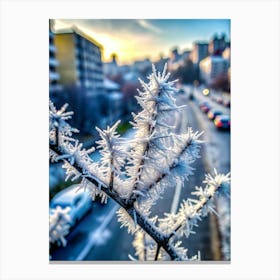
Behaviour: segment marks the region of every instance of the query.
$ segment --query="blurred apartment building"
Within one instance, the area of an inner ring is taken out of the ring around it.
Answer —
[[[184,66],[186,62],[190,57],[191,51],[189,50],[183,50],[180,54],[177,47],[176,47],[172,49],[171,49],[169,58],[168,59],[168,70],[171,71],[175,71],[179,68]]]
[[[53,102],[57,102],[57,100],[61,91],[62,87],[59,83],[60,76],[57,71],[57,67],[59,63],[57,59],[56,58],[56,48],[54,44],[54,34],[49,29],[49,92],[50,98]]]
[[[103,80],[103,74],[101,56],[102,46],[92,38],[84,33],[76,27],[72,27],[71,29],[54,34],[54,43],[57,49],[56,57],[60,61],[57,69],[60,75],[60,83],[65,86],[73,85],[74,84],[82,87],[86,89],[86,95],[93,96],[104,91]]]
[[[119,74],[120,72],[120,68],[117,62],[117,56],[116,54],[112,54],[111,56],[111,60],[112,61],[103,63],[103,67],[104,75],[113,76],[115,76]]]
[[[214,55],[221,55],[224,50],[229,46],[228,41],[227,43],[225,34],[221,34],[221,36],[219,36],[216,34],[215,34],[210,41],[209,44],[208,50],[209,54]]]
[[[201,78],[207,85],[212,86],[216,83],[218,79],[227,79],[228,77],[228,68],[229,66],[228,61],[221,56],[211,55],[201,61],[199,65],[200,71],[200,76]]]
[[[212,86],[217,83],[223,81],[230,80],[230,43],[226,41],[225,35],[223,33],[220,37],[215,34],[211,40],[210,39],[208,50],[209,56],[208,56],[200,61],[199,66],[200,73],[200,77],[207,85]]]
[[[63,87],[62,102],[67,102],[75,113],[73,120],[75,126],[84,132],[91,132],[95,125],[99,125],[101,110],[102,112],[102,99],[104,95],[103,71],[101,58],[101,54],[103,47],[99,43],[79,29],[74,26],[69,29],[62,30],[55,33],[53,39],[54,46],[56,50],[56,58],[58,61],[56,68],[59,78],[59,82]]]
[[[192,62],[197,65],[199,64],[201,60],[202,60],[208,56],[208,48],[209,44],[207,42],[203,42],[197,41],[194,44],[193,49],[190,55],[191,57]]]

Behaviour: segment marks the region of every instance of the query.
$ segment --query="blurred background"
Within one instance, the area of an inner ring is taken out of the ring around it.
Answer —
[[[212,172],[215,167],[218,172],[225,173],[230,172],[230,74],[230,20],[225,19],[173,20],[156,19],[104,20],[81,20],[50,19],[49,24],[49,96],[57,108],[66,103],[75,113],[70,123],[81,131],[77,136],[87,149],[94,145],[98,137],[95,127],[105,128],[119,119],[122,121],[117,131],[124,137],[131,138],[134,133],[129,123],[132,119],[131,113],[140,110],[134,97],[140,87],[138,77],[147,82],[147,77],[151,72],[152,62],[160,72],[166,63],[172,79],[178,79],[176,98],[178,105],[188,105],[180,114],[175,116],[173,121],[177,128],[177,133],[183,133],[189,125],[195,130],[204,131],[203,138],[206,142],[203,146],[201,158],[194,165],[195,173],[185,185],[167,190],[164,196],[153,209],[155,214],[162,216],[164,212],[176,212],[182,200],[190,196],[195,186],[201,185],[206,172]],[[100,199],[92,203],[85,192],[75,192],[77,182],[65,182],[65,174],[60,164],[49,164],[50,208],[70,206],[72,224],[67,238],[67,247],[50,245],[51,260],[71,260],[120,261],[129,260],[128,255],[134,256],[135,252],[132,244],[133,238],[124,228],[120,229],[115,213],[119,206],[109,199],[108,204],[102,204]],[[228,198],[221,197],[215,201],[219,217],[211,215],[202,221],[194,234],[184,241],[190,257],[200,251],[202,260],[230,260],[230,202]],[[101,156],[96,152],[91,156],[97,160]]]

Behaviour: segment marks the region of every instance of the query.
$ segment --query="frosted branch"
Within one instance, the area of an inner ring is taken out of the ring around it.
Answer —
[[[80,180],[80,188],[89,189],[92,197],[100,196],[104,203],[109,197],[119,204],[120,208],[117,213],[118,219],[122,227],[126,227],[128,232],[135,235],[134,243],[139,260],[195,260],[200,259],[199,255],[188,259],[187,250],[182,247],[180,241],[175,241],[174,237],[189,236],[200,219],[211,212],[216,213],[213,202],[214,195],[229,195],[229,174],[225,175],[218,174],[215,170],[214,175],[207,174],[205,178],[205,188],[197,187],[193,193],[197,199],[188,199],[182,203],[178,213],[174,214],[167,213],[164,218],[150,217],[150,208],[162,194],[166,188],[188,179],[193,173],[194,169],[191,165],[200,155],[201,142],[200,137],[201,133],[193,132],[190,127],[184,135],[176,135],[170,122],[170,114],[182,109],[176,105],[174,95],[177,89],[173,88],[175,81],[168,82],[167,64],[162,73],[157,73],[155,66],[147,84],[140,80],[143,90],[136,99],[142,109],[138,114],[133,114],[133,126],[136,131],[135,138],[127,141],[119,136],[116,131],[119,121],[104,130],[96,128],[100,135],[100,140],[96,142],[101,154],[101,160],[97,162],[93,161],[89,155],[96,150],[93,146],[88,150],[84,149],[82,144],[71,135],[78,131],[71,127],[66,121],[72,117],[73,112],[66,112],[67,104],[58,111],[50,101],[49,133],[50,157],[51,162],[62,161],[66,172],[66,180]],[[58,241],[65,245],[64,233],[67,233],[66,220],[61,213],[52,217],[52,224],[50,231],[51,242]],[[129,143],[130,150],[126,147]]]
[[[49,235],[50,243],[57,243],[58,245],[63,244],[61,245],[66,246],[67,241],[66,241],[65,237],[69,232],[70,225],[71,221],[71,219],[69,215],[70,207],[63,209],[59,206],[55,208],[57,209],[53,209],[49,217]]]

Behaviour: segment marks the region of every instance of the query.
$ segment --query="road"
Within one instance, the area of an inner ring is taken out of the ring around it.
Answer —
[[[207,101],[211,107],[217,109],[221,111],[225,114],[230,115],[230,109],[212,100],[208,96],[204,96],[201,94],[201,90],[197,89],[192,90],[195,98],[194,101],[190,104],[192,107],[199,123],[199,126],[201,130],[205,131],[203,138],[205,141],[205,145],[207,152],[204,156],[208,157],[208,161],[211,165],[206,167],[207,172],[212,172],[215,167],[219,173],[226,173],[230,171],[230,133],[227,131],[217,131],[214,123],[209,120],[206,114],[201,113],[198,107],[198,103],[202,101]]]
[[[219,109],[225,114],[230,115],[230,109],[214,101],[208,96],[204,96],[202,93],[203,88],[198,88],[184,87],[187,92],[192,92],[194,96],[194,102],[190,103],[195,112],[196,116],[201,128],[205,132],[203,137],[206,142],[204,146],[205,147],[204,160],[207,172],[213,172],[213,167],[220,173],[227,174],[230,170],[230,133],[227,131],[217,131],[217,130],[212,122],[208,120],[206,114],[202,114],[198,107],[198,103],[202,101],[206,101],[210,104],[211,108]],[[231,255],[230,245],[231,235],[230,222],[231,218],[230,209],[230,198],[222,196],[215,199],[215,203],[219,216],[216,220],[217,221],[220,247],[221,258],[224,260],[231,260]],[[214,92],[214,96],[219,97],[223,99],[230,100],[230,96],[227,94],[221,94],[221,92]]]
[[[115,212],[118,207],[111,199],[106,206],[98,203],[94,203],[90,212],[73,229],[67,238],[68,242],[66,247],[54,248],[51,252],[52,260],[85,260],[100,261],[129,260],[128,255],[134,256],[134,249],[132,245],[133,236],[129,235],[125,228],[120,228]],[[218,150],[222,149],[224,153],[229,154],[229,132],[217,132],[214,126],[212,128],[207,117],[200,112],[196,102],[189,101],[188,94],[178,95],[177,101],[178,105],[187,104],[186,108],[182,111],[181,115],[176,117],[174,121],[177,121],[178,126],[176,132],[183,133],[189,125],[195,130],[204,130],[208,132],[202,137],[209,142],[202,149],[202,157],[194,163],[195,175],[190,177],[189,181],[185,183],[182,189],[178,188],[168,188],[164,194],[164,198],[159,200],[157,204],[152,209],[153,213],[162,217],[165,212],[176,211],[178,207],[178,202],[191,196],[194,186],[201,185],[206,171],[209,171],[209,159],[205,161],[206,153],[212,152],[211,159],[215,167],[223,167],[225,171],[229,169],[229,164],[228,157],[223,158],[225,163],[221,163]],[[188,255],[193,256],[200,250],[201,260],[213,260],[213,226],[211,227],[212,220],[208,217],[201,222],[196,230],[197,234],[193,234],[187,239],[183,240],[183,244],[188,250]],[[213,162],[213,158],[216,158],[216,162]],[[176,198],[173,201],[174,193]],[[214,248],[215,251],[219,248]]]

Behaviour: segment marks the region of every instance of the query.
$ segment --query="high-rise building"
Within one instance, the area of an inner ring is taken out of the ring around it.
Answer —
[[[224,51],[228,44],[226,41],[226,39],[225,34],[223,34],[219,37],[216,33],[210,41],[208,50],[210,55],[221,55],[223,51]]]
[[[182,54],[182,60],[190,59],[189,58],[191,54],[191,51],[189,50],[184,50]]]
[[[58,61],[56,58],[56,48],[54,45],[54,35],[50,29],[49,32],[49,93],[50,99],[55,103],[61,90],[61,85],[59,84],[59,80],[60,76],[57,71]]]
[[[231,54],[231,51],[229,47],[226,47],[222,54],[222,57],[228,61],[230,67]]]
[[[54,34],[54,43],[57,49],[56,56],[59,62],[57,69],[60,76],[60,83],[64,86],[69,86],[73,85],[80,86],[85,89],[86,95],[91,96],[104,92],[103,77],[103,72],[101,58],[101,52],[103,48],[99,43],[76,27],[72,27],[71,29]]]
[[[208,56],[208,43],[204,42],[198,42],[198,41],[194,43],[194,46],[191,55],[191,59],[194,64],[199,64],[199,62]]]
[[[221,56],[208,56],[208,57],[202,60],[199,65],[200,71],[200,76],[203,81],[207,84],[211,86],[212,85],[218,80],[216,79],[226,79],[228,76],[228,61]]]
[[[179,48],[175,47],[174,48],[170,50],[170,54],[168,62],[168,71],[170,71],[172,72],[177,70],[181,64],[181,56],[178,51],[178,49]]]
[[[87,133],[91,133],[95,125],[99,126],[102,121],[102,114],[106,114],[104,107],[104,94],[105,94],[103,78],[103,67],[101,59],[102,46],[92,38],[76,27],[74,26],[69,29],[55,32],[54,37],[54,45],[56,49],[56,57],[58,61],[58,64],[56,68],[60,78],[59,81],[63,88],[63,100],[61,101],[69,103],[70,107],[75,113],[72,119],[72,125],[76,127],[82,132]]]

